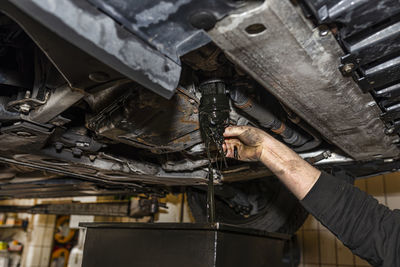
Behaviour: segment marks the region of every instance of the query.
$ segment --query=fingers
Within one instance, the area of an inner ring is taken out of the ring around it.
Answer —
[[[225,129],[224,136],[227,137],[234,137],[238,136],[244,132],[250,127],[248,126],[230,126]]]
[[[232,147],[231,140],[226,140],[224,145],[225,147],[224,152],[225,150],[225,156],[228,157],[232,157]]]
[[[225,141],[225,147],[226,157],[232,158],[236,158],[238,152],[243,145],[238,139],[228,139],[226,140]]]
[[[251,147],[247,146],[242,142],[238,139],[234,138],[230,139],[226,139],[225,142],[224,146],[225,156],[229,158],[234,158],[238,160],[245,161],[257,161],[260,159],[262,150],[258,147]]]

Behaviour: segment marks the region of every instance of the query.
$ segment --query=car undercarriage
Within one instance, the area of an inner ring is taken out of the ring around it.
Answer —
[[[294,199],[276,180],[267,168],[256,162],[241,162],[234,159],[226,159],[222,150],[224,128],[230,125],[251,125],[265,130],[319,168],[332,173],[344,172],[353,177],[365,177],[399,170],[400,94],[400,6],[398,0],[364,1],[329,0],[313,1],[266,0],[260,1],[208,0],[129,1],[125,0],[37,0],[23,1],[5,0],[0,5],[0,198],[50,197],[92,195],[145,195],[159,197],[183,185],[188,188],[196,219],[205,217],[199,203],[205,202],[205,186],[211,174],[219,199],[220,214],[239,224],[242,218],[255,221],[261,210],[272,212],[269,203],[281,203],[288,198]],[[258,227],[276,231],[294,232],[296,226],[282,231],[284,223],[305,212],[293,203],[286,215],[269,218],[276,225]]]

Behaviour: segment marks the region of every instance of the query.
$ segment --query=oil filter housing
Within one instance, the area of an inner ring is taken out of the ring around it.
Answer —
[[[222,152],[222,146],[224,142],[223,134],[225,129],[229,124],[229,117],[230,109],[229,100],[227,94],[227,90],[226,83],[219,79],[212,79],[214,80],[209,80],[200,84],[199,89],[202,94],[199,109],[199,117],[200,127],[207,149],[213,144],[217,146],[218,151]]]

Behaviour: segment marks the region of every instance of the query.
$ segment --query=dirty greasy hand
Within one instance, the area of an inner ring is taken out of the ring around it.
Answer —
[[[261,158],[264,148],[263,149],[266,138],[270,135],[259,129],[253,127],[247,126],[232,126],[225,129],[224,135],[225,139],[225,143],[223,146],[226,157],[235,158],[239,160],[246,161],[259,161]]]

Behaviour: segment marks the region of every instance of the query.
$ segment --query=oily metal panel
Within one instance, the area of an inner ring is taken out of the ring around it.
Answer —
[[[202,139],[200,135],[198,117],[198,106],[197,99],[179,88],[176,94],[169,100],[165,99],[158,95],[143,88],[136,88],[132,90],[128,88],[126,93],[100,112],[88,120],[88,127],[99,135],[130,145],[151,150],[154,153],[167,153],[181,151],[197,144],[202,143]]]
[[[332,34],[328,32],[322,32],[316,28],[302,15],[301,10],[288,1],[274,0],[266,0],[262,5],[238,14],[229,16],[218,22],[215,28],[209,32],[215,43],[225,51],[229,58],[242,68],[274,95],[320,132],[327,139],[336,145],[356,160],[368,160],[378,157],[398,157],[399,151],[392,143],[396,138],[384,135],[384,124],[379,118],[380,111],[371,95],[363,94],[351,78],[343,77],[338,68],[343,52]],[[247,27],[256,24],[263,24],[266,29],[257,33],[249,33],[245,31]]]

